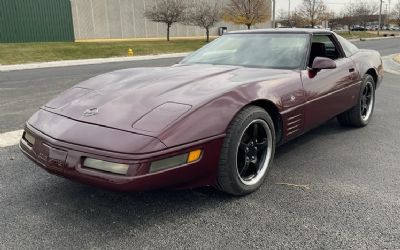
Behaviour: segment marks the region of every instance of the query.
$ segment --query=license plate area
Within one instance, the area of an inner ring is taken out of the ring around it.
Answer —
[[[41,147],[36,151],[38,161],[40,162],[47,167],[52,168],[63,168],[65,165],[66,159],[68,154],[67,151],[62,150],[54,148],[46,144],[41,144]]]

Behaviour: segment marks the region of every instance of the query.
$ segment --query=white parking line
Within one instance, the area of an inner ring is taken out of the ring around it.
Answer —
[[[17,145],[19,142],[22,136],[23,132],[23,130],[15,130],[17,131],[8,132],[0,134],[0,148],[8,147],[10,146]]]

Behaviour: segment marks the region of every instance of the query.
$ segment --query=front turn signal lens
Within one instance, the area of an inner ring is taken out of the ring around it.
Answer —
[[[163,170],[180,166],[187,164],[193,163],[199,160],[202,154],[202,150],[198,149],[197,149],[184,154],[179,155],[152,162],[150,165],[150,173],[152,173]]]
[[[188,154],[187,163],[191,163],[199,160],[201,156],[202,152],[203,151],[199,149],[197,150],[192,151]]]

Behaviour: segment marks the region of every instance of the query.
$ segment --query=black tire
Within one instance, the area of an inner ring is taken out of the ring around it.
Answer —
[[[345,112],[337,116],[339,123],[343,126],[349,126],[358,128],[367,126],[372,116],[374,108],[375,102],[375,81],[371,75],[365,75],[361,86],[360,91],[359,98],[356,106]],[[371,91],[371,96],[370,103],[365,103],[368,99],[364,99],[365,91]],[[365,109],[365,105],[367,105],[367,109]]]
[[[276,136],[273,121],[267,112],[262,108],[255,106],[248,106],[238,113],[231,122],[228,128],[226,137],[223,144],[221,154],[217,176],[217,181],[216,188],[226,193],[238,196],[246,195],[257,190],[262,184],[269,171],[275,152],[275,144]],[[255,176],[251,179],[245,179],[251,177],[250,171],[253,171]],[[240,171],[244,171],[243,175],[239,171],[240,165],[244,165]],[[261,138],[265,137],[265,139],[257,140],[257,136]],[[249,158],[256,159],[249,163]],[[248,171],[250,177],[244,176]],[[240,159],[245,159],[245,163]]]

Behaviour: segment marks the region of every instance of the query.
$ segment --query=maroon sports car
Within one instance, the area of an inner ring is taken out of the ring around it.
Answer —
[[[361,50],[335,33],[323,30],[303,29],[270,29],[232,32],[210,43],[172,67],[124,69],[98,76],[81,83],[63,93],[44,106],[28,120],[20,145],[22,151],[32,160],[48,172],[82,182],[116,190],[135,191],[164,188],[191,188],[210,185],[230,194],[243,195],[255,191],[263,182],[270,168],[276,146],[283,144],[336,116],[341,125],[360,127],[367,126],[373,112],[375,100],[375,91],[382,79],[383,72],[381,58],[377,51]]]

